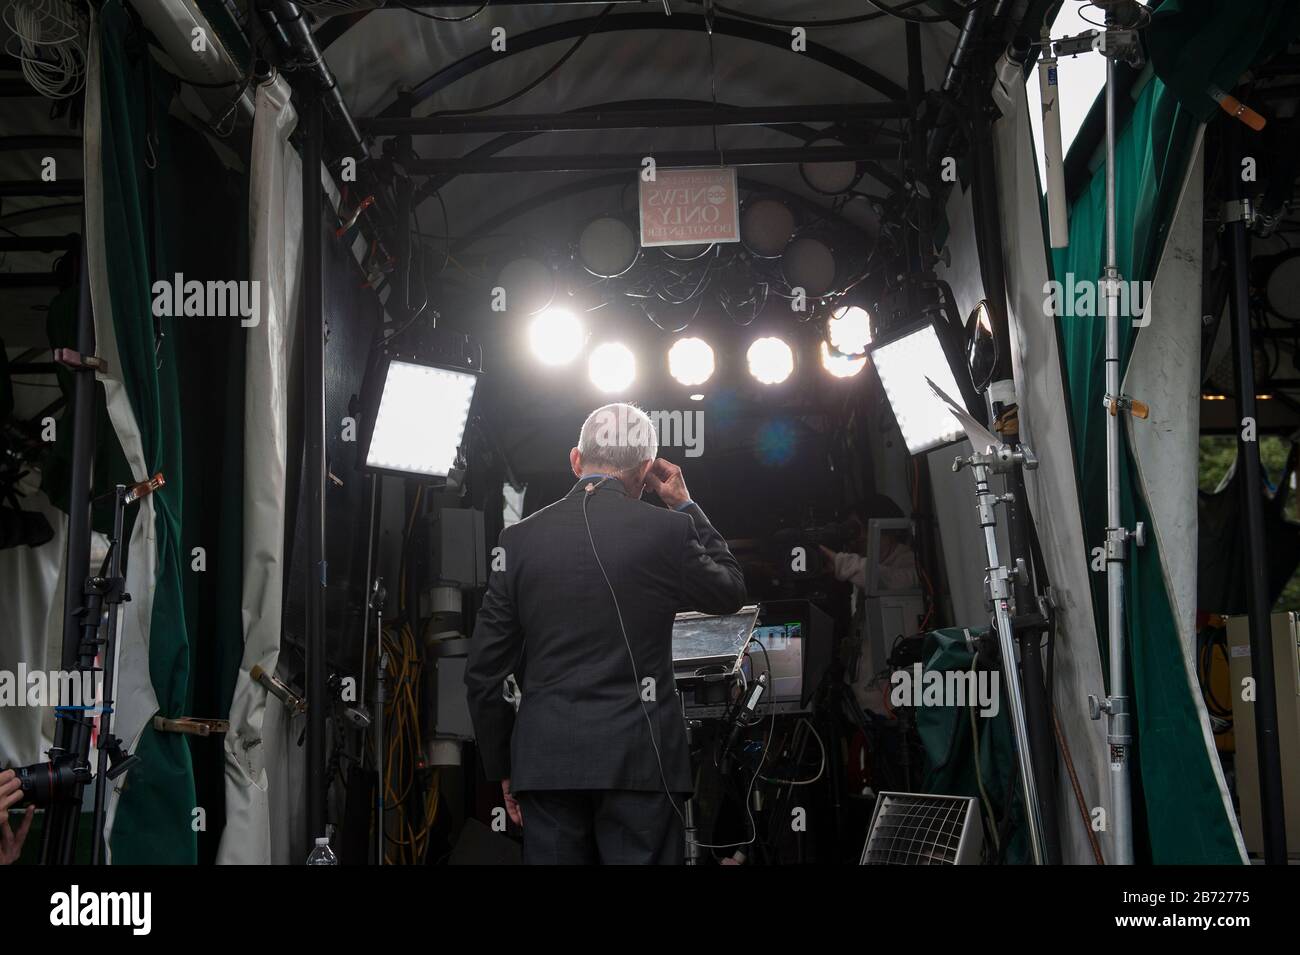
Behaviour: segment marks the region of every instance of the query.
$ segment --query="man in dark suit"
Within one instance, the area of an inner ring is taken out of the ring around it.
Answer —
[[[501,783],[510,818],[523,827],[525,863],[681,863],[684,847],[681,807],[693,784],[680,700],[673,678],[670,635],[676,611],[688,609],[717,614],[737,612],[745,600],[743,573],[723,540],[688,494],[680,468],[657,457],[658,441],[648,416],[631,405],[616,404],[597,409],[585,422],[569,462],[578,481],[565,497],[504,530],[471,643],[465,678],[472,718],[486,774]],[[639,499],[647,486],[667,507],[656,507]]]

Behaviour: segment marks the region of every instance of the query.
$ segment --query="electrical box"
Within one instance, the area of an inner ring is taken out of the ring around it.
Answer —
[[[1289,857],[1300,857],[1300,616],[1294,613],[1276,613],[1271,616],[1271,628],[1285,820]],[[1229,619],[1228,630],[1234,730],[1236,748],[1235,773],[1241,826],[1246,847],[1253,854],[1263,855],[1262,819],[1255,728],[1255,702],[1242,700],[1243,681],[1252,675],[1248,616],[1236,616]]]
[[[416,570],[421,589],[448,586],[471,589],[487,585],[487,554],[485,544],[483,512],[475,509],[443,507],[423,517],[413,545],[416,557]]]

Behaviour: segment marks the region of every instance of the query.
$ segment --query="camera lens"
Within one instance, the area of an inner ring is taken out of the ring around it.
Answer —
[[[24,802],[41,807],[49,805],[52,799],[55,787],[55,768],[53,763],[48,762],[22,767],[16,767],[14,771],[19,781],[24,798]]]
[[[54,800],[66,797],[74,793],[77,786],[87,784],[91,778],[89,767],[86,762],[65,753],[51,761],[22,767],[15,767],[14,771],[19,781],[24,803],[42,807],[50,805]]]

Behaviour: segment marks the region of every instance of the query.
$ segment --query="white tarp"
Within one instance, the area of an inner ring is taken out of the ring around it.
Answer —
[[[90,298],[95,310],[95,353],[107,362],[108,370],[96,374],[103,383],[108,415],[134,479],[143,480],[149,475],[139,428],[121,376],[122,365],[113,324],[113,303],[108,291],[107,236],[104,231],[104,188],[101,155],[103,140],[100,112],[99,26],[90,24],[90,49],[87,67],[85,137],[86,261],[90,271]],[[122,605],[118,634],[117,687],[114,697],[113,732],[126,743],[128,751],[134,751],[146,726],[158,710],[158,703],[149,674],[149,626],[153,616],[154,583],[158,575],[158,539],[154,529],[153,496],[145,496],[139,501],[130,541],[130,560],[127,565],[126,588],[132,599]],[[131,777],[129,772],[117,778],[109,795],[106,833],[111,832],[121,786]]]
[[[19,546],[0,550],[0,617],[6,625],[0,638],[0,670],[16,680],[20,664],[29,671],[60,668],[63,624],[63,579],[67,541],[67,516],[50,504],[44,494],[38,493],[22,498],[23,510],[44,514],[55,534],[52,539],[39,547]],[[52,742],[53,722],[51,708],[20,706],[0,706],[0,766],[28,765],[45,759],[45,751]],[[15,683],[15,691],[25,697],[25,686]]]
[[[1044,290],[1049,277],[1034,153],[1024,83],[1014,82],[1007,86],[1004,112],[993,128],[1015,379],[1019,401],[1019,424],[1022,441],[1035,451],[1040,467],[1025,474],[1030,507],[1041,541],[1044,560],[1056,596],[1058,628],[1055,654],[1054,705],[1089,810],[1105,805],[1108,792],[1108,766],[1104,724],[1089,719],[1087,695],[1104,695],[1104,683],[1091,598],[1089,573],[1067,409],[1067,399],[1053,316],[1046,311]],[[1067,772],[1062,764],[1057,795],[1063,862],[1093,863],[1088,836]],[[1111,858],[1108,833],[1099,833],[1103,856]]]
[[[1189,693],[1195,702],[1210,761],[1243,862],[1247,855],[1217,752],[1195,669],[1197,592],[1199,447],[1193,436],[1199,435],[1203,228],[1204,126],[1197,135],[1195,156],[1189,166],[1143,316],[1147,324],[1137,333],[1122,391],[1150,405],[1147,420],[1128,418],[1130,445],[1159,551],[1164,581],[1182,646]]]
[[[984,592],[984,572],[988,562],[985,539],[978,518],[973,477],[969,471],[952,472],[952,459],[972,453],[971,442],[964,440],[956,445],[935,450],[927,455],[935,520],[941,543],[954,623],[961,626],[982,626],[988,623],[990,615]],[[959,187],[950,192],[946,210],[949,233],[946,244],[950,265],[938,264],[936,274],[949,284],[963,322],[985,295],[976,249],[971,195]],[[999,523],[997,533],[1002,555],[1008,554],[1005,523]]]
[[[298,729],[280,702],[249,677],[254,665],[274,674],[280,649],[283,586],[289,365],[300,290],[301,214],[301,160],[288,141],[298,121],[288,85],[278,76],[257,88],[251,152],[249,225],[251,248],[250,279],[261,284],[264,320],[247,331],[245,385],[245,449],[242,613],[244,652],[229,714],[230,726],[226,738],[226,822],[217,856],[218,863],[260,864],[301,862],[306,852],[293,820],[302,786],[294,785],[290,775],[300,776],[301,751],[295,744]]]
[[[1058,628],[1054,671],[1056,711],[1089,809],[1105,804],[1107,774],[1104,727],[1088,718],[1087,694],[1102,692],[1102,671],[1096,636],[1063,381],[1053,317],[1044,312],[1044,285],[1048,279],[1033,150],[1023,84],[1011,83],[1002,102],[1004,116],[994,127],[994,147],[1007,284],[1008,306],[1021,438],[1040,457],[1039,469],[1025,473],[1027,492],[1058,607]],[[970,449],[965,443],[929,454],[936,510],[956,621],[982,624],[988,617],[982,586],[985,546],[975,511],[974,487],[969,473],[951,474],[952,457]],[[970,192],[955,188],[947,204],[949,267],[936,270],[951,286],[959,310],[964,318],[984,296],[975,241]],[[1075,795],[1062,760],[1058,777],[1057,805],[1063,862],[1076,864],[1095,862]],[[1004,523],[998,524],[1003,557],[1008,555]],[[1102,832],[1102,854],[1108,849]]]
[[[1199,433],[1200,395],[1201,309],[1203,178],[1202,128],[1197,140],[1196,155],[1187,173],[1142,319],[1146,323],[1137,333],[1123,384],[1123,392],[1150,405],[1150,416],[1145,420],[1128,417],[1129,440],[1161,555],[1166,586],[1181,641],[1188,660],[1192,659],[1195,636],[1198,519],[1197,502],[1199,461],[1197,443],[1187,437]]]

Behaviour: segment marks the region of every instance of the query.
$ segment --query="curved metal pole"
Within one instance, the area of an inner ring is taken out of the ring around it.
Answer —
[[[575,39],[584,35],[646,30],[662,31],[675,30],[705,35],[705,17],[681,13],[666,18],[660,13],[633,13],[604,18],[586,17],[549,25],[511,37],[507,50],[498,52],[485,48],[472,53],[434,73],[380,113],[382,117],[403,116],[413,106],[431,97],[457,81],[483,68],[506,61],[510,57],[556,42]],[[767,45],[804,60],[809,60],[837,71],[875,90],[889,100],[904,100],[907,92],[888,78],[853,59],[830,48],[809,41],[805,52],[796,53],[790,49],[790,34],[739,20],[715,19],[712,24],[713,34]]]

